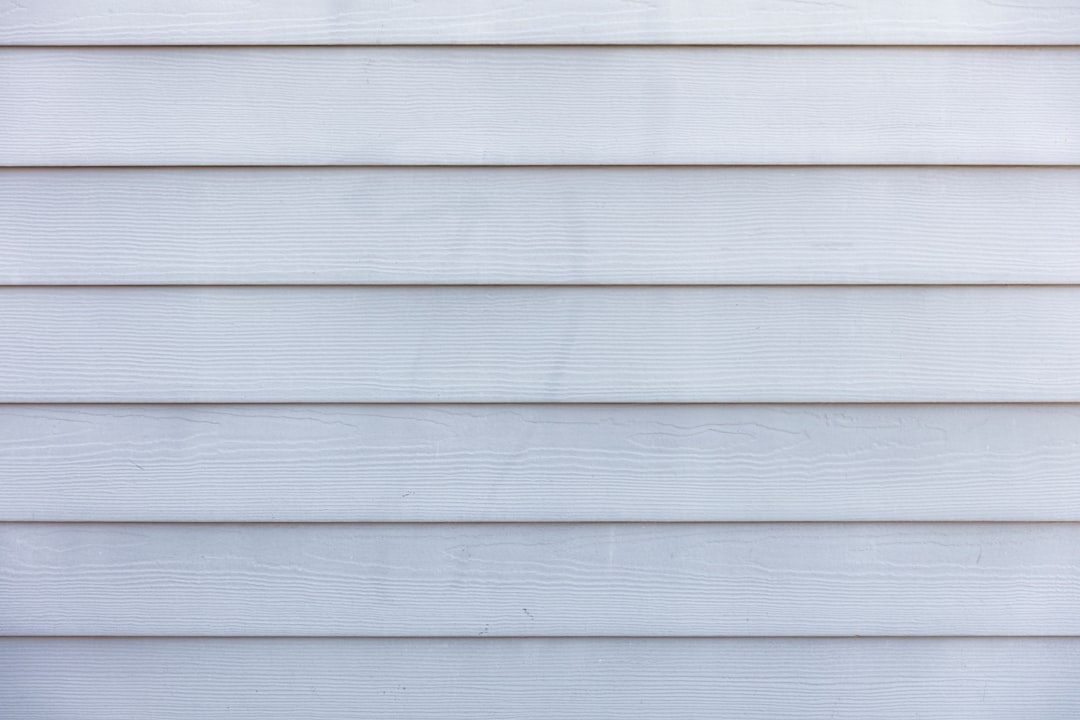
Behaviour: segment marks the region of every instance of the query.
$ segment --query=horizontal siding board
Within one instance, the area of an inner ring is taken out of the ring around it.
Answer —
[[[1080,408],[1066,405],[729,406],[441,405],[9,406],[0,406],[0,520],[109,521],[580,521],[1079,520]]]
[[[117,288],[6,288],[0,291],[0,366],[0,401],[11,402],[349,402],[905,402],[1080,401],[1080,289],[1072,287],[1011,287],[583,288],[121,287]]]
[[[1075,283],[1080,281],[1080,256],[1075,246],[1080,230],[1080,170],[1059,168],[502,168],[322,168],[23,169],[0,171],[0,282],[11,284],[674,284]]]
[[[718,164],[1080,164],[1080,106],[1080,53],[1073,49],[785,48],[672,48],[266,47],[262,48],[11,48],[0,50],[5,111],[0,117],[0,165],[307,165]]]
[[[692,640],[653,639],[357,640],[329,639],[0,639],[0,704],[19,720],[53,720],[61,716],[95,720],[134,717],[180,720],[264,719],[355,720],[359,718],[437,720],[647,719],[663,717],[704,720],[726,717],[744,720],[905,720],[919,716],[965,720],[1073,720],[1080,711],[1080,641],[1072,639]]]
[[[193,524],[8,524],[0,525],[0,633],[8,635],[543,636],[624,636],[1080,635],[1080,524],[597,524]]]
[[[373,3],[360,0],[297,3],[291,0],[263,0],[257,3],[208,3],[203,0],[179,0],[149,8],[137,0],[52,0],[47,3],[10,3],[0,15],[0,42],[11,44],[119,44],[300,43],[323,44],[410,43],[751,43],[932,44],[1075,44],[1080,42],[1080,23],[1075,7],[1067,3],[992,3],[973,0],[926,0],[918,1],[863,0],[855,4],[768,2],[749,0],[663,0],[643,4],[613,0],[523,2],[403,0]]]

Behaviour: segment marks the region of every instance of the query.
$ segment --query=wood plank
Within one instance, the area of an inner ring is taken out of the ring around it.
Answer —
[[[5,288],[0,291],[0,402],[591,402],[909,402],[1080,401],[1080,287],[1039,287],[993,287],[517,288],[284,287],[180,288]]]
[[[1072,720],[1080,710],[1080,642],[1074,639],[927,639],[835,640],[567,639],[401,640],[283,639],[6,639],[0,645],[0,703],[22,720],[53,720],[58,717],[103,720],[121,717],[148,717],[175,720],[295,720],[355,720],[359,718],[437,720],[643,719],[674,717],[690,720],[713,720],[719,717],[755,720],[907,720],[917,716],[969,720]]]
[[[1080,101],[1080,51],[1048,48],[949,49],[905,48],[600,47],[596,48],[348,47],[232,48],[8,48],[0,51],[5,112],[0,115],[0,165],[294,165],[735,164],[1080,164]]]
[[[521,2],[412,0],[309,2],[262,0],[257,3],[208,3],[203,0],[174,0],[148,8],[144,0],[51,0],[47,3],[9,3],[0,16],[0,42],[11,44],[125,44],[296,43],[325,44],[412,43],[604,43],[985,44],[1077,44],[1080,40],[1077,8],[1068,3],[992,3],[969,0],[906,1],[862,0],[857,4],[737,0],[659,0],[645,4],[613,0]]]
[[[0,635],[545,636],[671,636],[1074,635],[1080,633],[1080,524],[602,524],[77,524],[9,523],[0,525]]]
[[[0,282],[10,284],[761,284],[1080,283],[1080,255],[1074,246],[1080,231],[1080,170],[1061,168],[578,168],[318,168],[24,169],[0,171]]]
[[[111,521],[580,521],[1079,520],[1080,410],[1074,405],[1003,405],[791,406],[447,405],[0,406],[0,520]]]

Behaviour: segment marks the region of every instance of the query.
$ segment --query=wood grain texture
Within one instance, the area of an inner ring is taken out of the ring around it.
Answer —
[[[0,520],[127,521],[509,521],[1080,520],[1080,408],[1064,405],[735,406],[439,405],[9,406],[0,406]]]
[[[0,523],[0,634],[17,635],[642,636],[1067,635],[1080,634],[1080,525],[1072,524],[423,524],[77,524]]]
[[[614,284],[1079,283],[1080,170],[1060,168],[575,168],[323,168],[19,169],[0,172],[0,282],[10,284]]]
[[[8,402],[288,402],[311,401],[344,402],[907,402],[1080,401],[1080,288],[1014,287],[587,288],[316,287],[162,288],[6,288],[0,291],[0,400]]]
[[[0,165],[253,165],[272,164],[324,165],[701,164],[1080,164],[1080,53],[1073,49],[787,48],[626,47],[574,48],[265,47],[261,48],[103,48],[61,49],[9,48],[0,51],[0,91],[6,102],[0,118]]]
[[[665,639],[345,640],[341,639],[0,639],[0,717],[24,720],[145,718],[149,720],[293,720],[299,717],[315,720],[547,720],[553,716],[569,720],[681,718],[687,720],[866,720],[909,720],[918,716],[959,720],[1073,720],[1080,711],[1080,642],[1074,639],[691,640]]]
[[[609,0],[546,0],[542,2],[463,0],[448,3],[437,0],[348,0],[324,1],[265,0],[255,3],[234,1],[60,0],[25,4],[11,0],[0,7],[0,42],[11,44],[114,44],[307,43],[314,44],[423,43],[606,43],[985,44],[1080,44],[1080,7],[1071,0],[1002,3],[973,0],[923,0],[919,1],[861,0],[855,3],[766,0],[662,0],[644,3]]]

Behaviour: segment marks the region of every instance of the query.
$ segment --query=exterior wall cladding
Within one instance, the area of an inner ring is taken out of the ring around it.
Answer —
[[[812,3],[775,0],[461,0],[217,1],[56,0],[0,4],[0,719],[18,720],[528,720],[681,719],[796,720],[1076,720],[1080,706],[1080,3],[887,0]]]

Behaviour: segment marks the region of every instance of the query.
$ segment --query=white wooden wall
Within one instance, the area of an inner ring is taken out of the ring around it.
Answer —
[[[625,0],[321,0],[26,0],[0,7],[0,719],[24,720],[627,718],[1075,720],[1080,703],[1080,2]]]

